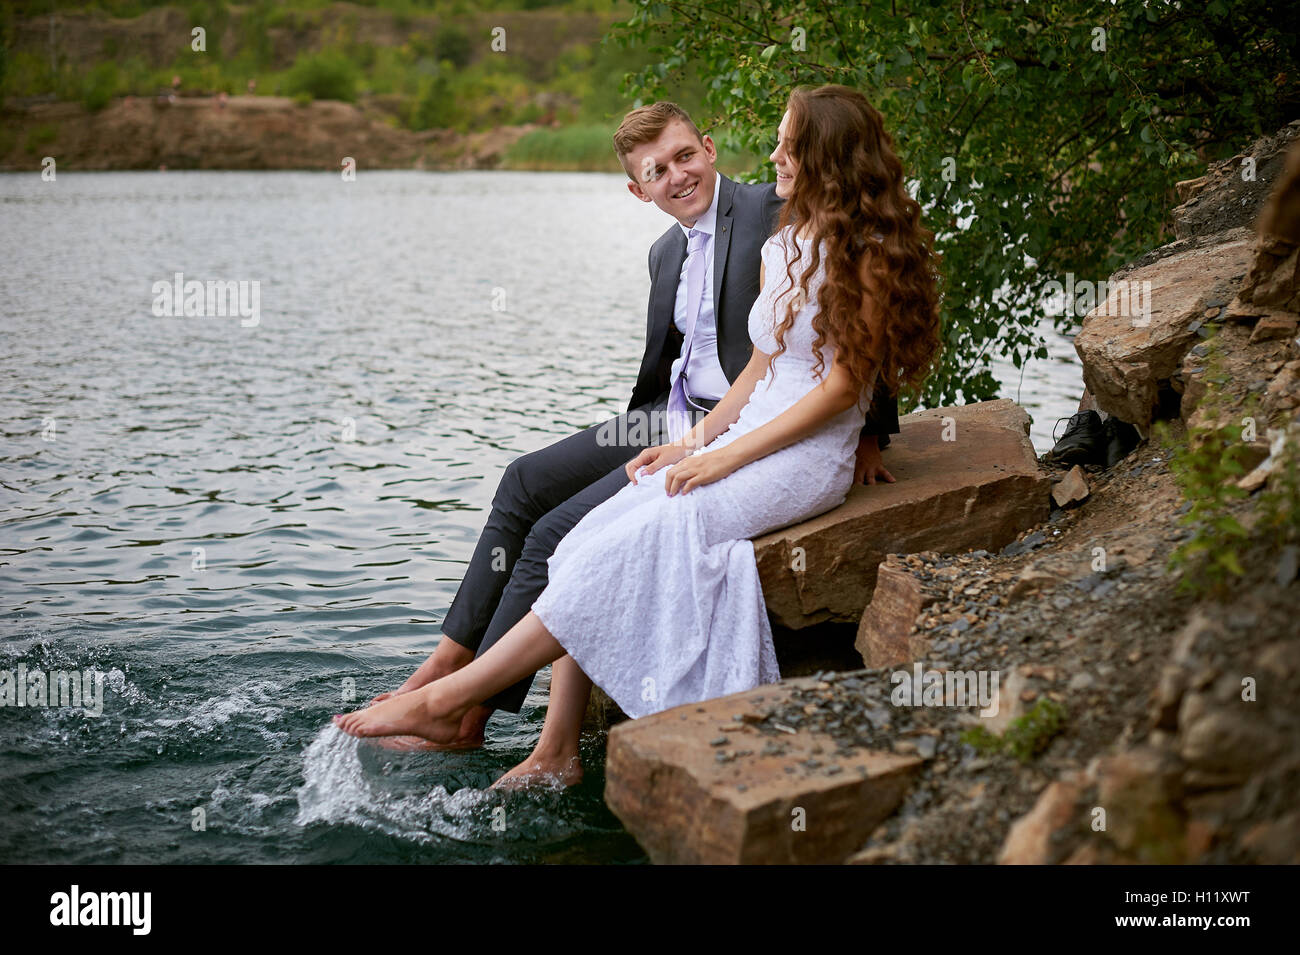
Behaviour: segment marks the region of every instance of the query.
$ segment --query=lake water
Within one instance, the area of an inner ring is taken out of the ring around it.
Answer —
[[[575,793],[486,794],[486,785],[529,753],[544,718],[546,674],[539,678],[521,715],[497,714],[479,753],[396,754],[346,738],[328,726],[331,714],[398,684],[432,649],[504,466],[514,457],[623,410],[644,342],[647,247],[668,223],[656,209],[631,200],[617,176],[596,174],[363,172],[351,184],[325,173],[62,173],[50,184],[34,173],[0,175],[0,529],[0,669],[107,673],[101,716],[70,707],[0,708],[0,862],[641,862],[645,857],[603,805],[602,739],[587,741],[587,778]],[[1072,346],[1049,331],[1050,360],[995,366],[1005,392],[1033,413],[1036,450],[1048,449],[1055,419],[1074,413],[1082,386]],[[257,316],[179,317],[155,314],[178,272],[187,280],[257,283]]]

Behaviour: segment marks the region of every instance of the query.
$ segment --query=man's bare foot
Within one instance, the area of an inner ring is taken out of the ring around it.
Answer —
[[[435,650],[407,680],[395,690],[382,693],[372,698],[372,705],[420,688],[457,670],[466,665],[474,659],[475,653],[444,635],[440,640]]]
[[[445,743],[438,743],[416,736],[393,736],[376,739],[375,743],[383,748],[398,751],[456,751],[476,749],[482,747],[484,743],[486,723],[494,711],[490,708],[475,705],[467,711],[461,722],[460,731],[456,739]]]
[[[579,784],[583,778],[583,769],[578,754],[546,755],[535,750],[530,756],[496,781],[490,788],[494,789],[515,790],[538,786],[553,788],[563,788]]]
[[[357,712],[334,715],[333,721],[342,731],[357,737],[415,736],[437,744],[452,743],[458,738],[463,720],[470,707],[447,709],[438,698],[438,692],[431,686],[422,690],[405,693]]]

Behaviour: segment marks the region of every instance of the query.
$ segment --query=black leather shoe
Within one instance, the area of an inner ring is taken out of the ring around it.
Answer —
[[[1058,419],[1057,424],[1068,419],[1067,429],[1048,454],[1048,460],[1068,465],[1083,464],[1103,464],[1107,456],[1107,431],[1098,413],[1090,409],[1076,414],[1067,419]]]
[[[1140,442],[1140,437],[1135,427],[1112,416],[1104,422],[1106,440],[1105,463],[1106,470],[1111,468],[1135,449]]]

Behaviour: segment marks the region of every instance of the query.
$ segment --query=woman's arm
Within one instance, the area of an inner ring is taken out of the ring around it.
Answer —
[[[832,418],[852,407],[860,399],[850,375],[838,362],[834,362],[828,374],[806,395],[777,417],[716,451],[690,457],[674,465],[666,477],[665,488],[669,496],[718,480],[749,463],[783,448],[816,431]]]
[[[733,424],[739,417],[741,411],[748,402],[756,386],[765,375],[769,356],[754,347],[749,362],[716,405],[697,425],[680,440],[680,444],[688,450],[704,447]]]
[[[678,441],[646,449],[624,466],[630,481],[635,484],[637,472],[644,467],[647,475],[681,460],[695,449],[705,446],[737,420],[759,381],[765,376],[769,356],[753,347],[750,360],[725,394],[700,422]],[[760,262],[760,289],[765,278],[765,268]]]
[[[647,475],[652,474],[664,467],[675,464],[685,458],[695,449],[706,445],[738,419],[740,412],[748,401],[755,387],[765,374],[768,355],[754,348],[749,363],[714,407],[692,430],[675,442],[645,449],[624,466],[630,481],[635,484],[637,472],[644,467]]]
[[[835,359],[829,371],[810,392],[777,417],[716,451],[690,457],[673,466],[665,478],[665,489],[670,496],[717,480],[753,461],[783,448],[816,431],[832,418],[854,406],[861,397],[848,371]],[[863,295],[862,318],[876,334],[875,341],[880,342],[881,322],[872,294]],[[861,278],[869,291],[875,284],[864,259]]]

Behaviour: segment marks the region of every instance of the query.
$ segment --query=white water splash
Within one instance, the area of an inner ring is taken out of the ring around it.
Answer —
[[[302,827],[315,823],[350,824],[426,844],[440,837],[467,843],[496,843],[500,834],[491,832],[491,807],[501,801],[492,794],[466,787],[453,794],[440,785],[425,793],[399,793],[380,788],[380,779],[363,764],[361,741],[330,725],[323,728],[303,753],[304,786],[296,790],[299,808],[295,822]]]
[[[159,717],[153,721],[154,725],[169,729],[180,726],[188,728],[197,735],[212,732],[238,717],[240,721],[249,723],[258,734],[276,749],[288,742],[289,733],[269,730],[268,725],[284,717],[285,708],[272,701],[280,698],[281,684],[271,680],[260,680],[247,683],[232,689],[226,694],[195,703],[182,704],[186,711],[183,716],[176,718]]]

